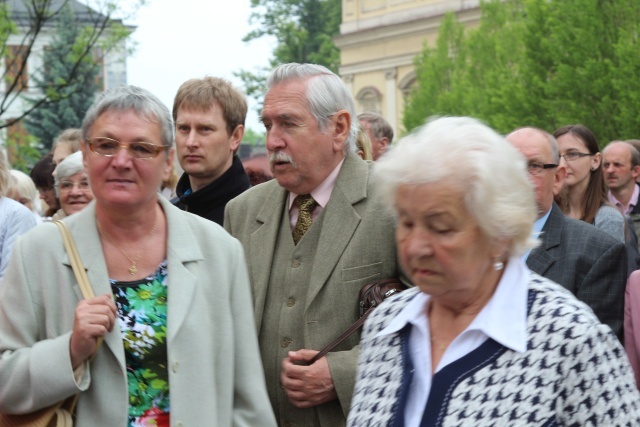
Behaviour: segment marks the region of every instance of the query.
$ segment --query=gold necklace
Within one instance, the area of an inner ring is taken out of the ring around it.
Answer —
[[[101,234],[103,234],[118,251],[132,263],[128,270],[131,275],[135,275],[138,271],[137,264],[151,240],[155,233],[157,225],[158,215],[156,215],[152,229],[148,235],[143,247],[141,249],[137,254],[134,259],[130,257],[122,250],[118,247],[114,241],[106,232],[102,227],[100,221],[97,221],[99,230]]]

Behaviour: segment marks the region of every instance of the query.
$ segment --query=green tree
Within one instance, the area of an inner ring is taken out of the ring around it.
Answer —
[[[246,42],[266,36],[274,37],[277,43],[268,67],[258,69],[253,71],[243,70],[233,73],[243,81],[247,95],[252,97],[260,102],[266,89],[266,78],[270,69],[280,64],[291,62],[320,64],[336,72],[339,65],[339,52],[333,41],[333,37],[339,34],[339,27],[341,20],[341,0],[251,0],[252,13],[250,19],[252,23],[258,23],[259,27],[245,36],[243,40]]]
[[[80,126],[85,113],[93,102],[96,93],[100,89],[97,78],[100,71],[100,65],[90,55],[80,58],[81,54],[78,50],[79,44],[75,42],[82,36],[82,27],[76,25],[74,13],[69,6],[61,11],[56,28],[56,33],[50,45],[43,55],[44,75],[32,77],[37,86],[50,88],[63,83],[68,76],[74,74],[75,78],[64,87],[50,95],[51,100],[42,104],[26,118],[26,128],[28,132],[39,140],[46,151],[50,149],[54,138],[65,129]],[[38,103],[38,97],[29,101],[33,103]],[[75,51],[69,49],[69,46],[76,47]]]
[[[258,146],[265,145],[266,137],[264,132],[258,132],[248,127],[245,131],[242,142],[244,144],[248,144],[254,146]]]
[[[434,47],[426,47],[416,60],[418,87],[406,102],[404,126],[410,129],[423,123],[425,118],[434,115],[451,114],[476,116],[503,133],[524,125],[537,126],[551,131],[561,125],[580,122],[591,128],[603,145],[612,139],[629,138],[640,135],[640,84],[637,75],[639,69],[640,5],[636,0],[607,1],[595,0],[554,1],[542,0],[513,0],[506,2],[492,0],[482,4],[482,15],[479,27],[465,32],[451,15],[441,25],[439,39]]]
[[[75,0],[34,0],[14,1],[0,0],[0,60],[4,62],[0,82],[4,86],[0,92],[0,129],[13,125],[44,105],[62,101],[75,92],[67,89],[76,84],[84,76],[82,64],[91,60],[95,50],[99,48],[105,53],[117,48],[130,32],[116,16],[123,18],[124,11],[122,2],[103,0],[91,1],[92,9]],[[28,81],[29,94],[36,93],[41,95],[32,98],[30,103],[16,115],[11,108],[14,103],[22,103],[26,88],[27,75],[46,75],[46,69],[29,69],[26,64],[33,64],[39,61],[28,61],[38,51],[35,47],[41,44],[67,7],[71,7],[75,13],[78,35],[72,45],[67,46],[69,53],[66,58],[74,63],[66,69],[70,72],[65,76],[57,76],[54,82],[48,81],[44,84],[36,84],[33,78]],[[133,14],[144,0],[133,1],[127,5],[127,14]]]

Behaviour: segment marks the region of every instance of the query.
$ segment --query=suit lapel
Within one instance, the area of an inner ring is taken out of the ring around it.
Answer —
[[[188,226],[179,220],[180,211],[163,198],[158,198],[167,218],[168,230],[167,254],[169,274],[168,305],[167,339],[170,343],[175,337],[188,313],[195,291],[198,278],[194,277],[184,264],[189,262],[204,259],[198,246],[193,244],[196,237]],[[95,218],[95,203],[92,203],[80,214],[71,218],[67,223],[73,235],[95,295],[99,295],[112,292]],[[125,367],[125,358],[119,323],[115,323],[114,329],[105,337],[104,344],[116,358],[124,373]],[[83,298],[79,286],[74,279],[74,288],[79,300]],[[65,265],[70,269],[69,257],[65,254],[62,258]]]
[[[352,238],[361,220],[360,216],[354,207],[354,205],[367,197],[368,170],[369,166],[354,155],[349,153],[346,157],[333,189],[330,199],[323,214],[322,227],[313,267],[305,306],[306,310],[334,271],[342,255]]]
[[[551,253],[555,247],[560,246],[560,240],[562,233],[562,223],[564,219],[564,215],[560,210],[558,206],[554,202],[549,216],[542,230],[541,243],[538,247],[532,250],[526,262],[527,266],[533,271],[542,276],[544,276],[556,261],[556,257]]]
[[[168,233],[167,244],[168,288],[167,337],[168,346],[174,340],[190,310],[200,278],[194,276],[187,268],[187,263],[204,260],[204,257],[198,245],[193,242],[198,242],[198,236],[194,235],[192,230],[185,221],[180,220],[180,216],[185,214],[164,198],[159,197],[160,203],[166,216]]]
[[[272,267],[275,245],[278,238],[279,228],[287,199],[287,191],[276,184],[275,179],[273,188],[266,198],[264,204],[256,217],[258,228],[250,236],[248,257],[254,301],[256,328],[259,334],[270,276]]]

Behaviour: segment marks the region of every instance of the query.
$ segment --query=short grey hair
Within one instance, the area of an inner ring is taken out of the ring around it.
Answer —
[[[389,144],[391,144],[393,140],[394,134],[393,129],[387,120],[378,113],[370,112],[363,112],[358,115],[358,120],[363,121],[369,124],[369,129],[371,133],[375,138],[379,140],[385,137],[388,139]]]
[[[80,172],[84,171],[83,156],[82,151],[78,151],[68,156],[62,161],[58,165],[56,170],[55,179],[55,188],[56,196],[59,197],[59,190],[58,192],[59,183],[65,179],[70,177]]]
[[[123,112],[131,110],[140,117],[153,123],[158,123],[161,128],[162,145],[167,147],[166,152],[173,145],[174,137],[174,128],[171,114],[167,107],[154,95],[145,89],[131,85],[123,85],[108,90],[99,95],[84,117],[82,125],[82,131],[83,139],[87,141],[91,132],[92,127],[100,115],[108,111],[114,111]]]
[[[345,153],[349,151],[356,153],[356,142],[358,130],[358,123],[354,101],[352,96],[340,77],[325,67],[317,64],[309,64],[290,63],[277,66],[271,73],[266,81],[269,89],[279,84],[297,80],[307,80],[306,95],[310,113],[315,117],[318,127],[321,132],[325,130],[332,115],[338,111],[345,110],[350,114],[351,122],[349,134],[345,143]]]
[[[395,198],[399,186],[447,182],[462,189],[466,208],[487,238],[505,242],[508,256],[519,256],[538,243],[531,237],[533,224],[537,217],[537,210],[533,189],[528,177],[526,159],[502,136],[478,120],[467,117],[444,117],[429,119],[426,124],[405,137],[381,159],[374,166],[374,178],[386,205],[395,212]]]

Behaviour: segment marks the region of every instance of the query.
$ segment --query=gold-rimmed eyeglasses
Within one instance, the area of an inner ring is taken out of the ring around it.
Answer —
[[[115,156],[121,148],[126,150],[132,158],[145,160],[157,157],[160,152],[168,147],[167,145],[158,145],[146,142],[138,141],[127,144],[123,144],[119,141],[105,137],[95,137],[88,140],[89,147],[92,152],[107,157]]]
[[[90,186],[88,180],[85,178],[80,181],[76,182],[67,180],[64,180],[58,183],[57,186],[59,192],[70,192],[75,186],[81,191],[86,191],[90,190]]]

